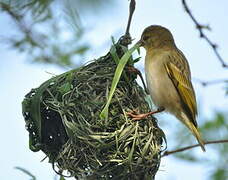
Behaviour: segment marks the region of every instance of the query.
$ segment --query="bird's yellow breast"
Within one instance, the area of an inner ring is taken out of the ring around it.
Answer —
[[[180,99],[176,90],[173,84],[166,71],[164,64],[168,62],[168,60],[166,52],[162,52],[164,53],[154,53],[148,54],[146,55],[145,64],[145,71],[147,86],[152,99],[154,104],[159,107],[164,107],[167,111],[172,113],[178,109],[179,109]],[[177,105],[178,107],[175,106]]]

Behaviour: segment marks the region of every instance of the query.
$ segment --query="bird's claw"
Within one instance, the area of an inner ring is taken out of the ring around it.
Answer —
[[[143,119],[145,119],[150,115],[164,111],[166,109],[164,107],[160,107],[155,111],[154,111],[146,113],[138,114],[140,112],[136,110],[134,110],[131,112],[127,112],[127,115],[132,118],[133,121],[137,121]]]
[[[127,68],[128,72],[137,74],[137,75],[141,73],[138,69],[132,66],[128,66]]]
[[[149,115],[145,114],[137,114],[133,112],[128,112],[127,115],[132,118],[133,121],[137,121],[143,119],[144,119]]]
[[[128,66],[127,69],[128,72],[133,73],[137,75],[139,75],[140,78],[143,84],[145,92],[148,94],[149,94],[149,92],[144,81],[143,77],[141,73],[138,69],[133,66]]]

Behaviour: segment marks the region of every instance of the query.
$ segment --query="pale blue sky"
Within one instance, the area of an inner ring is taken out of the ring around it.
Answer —
[[[29,179],[27,176],[18,171],[13,169],[14,166],[19,166],[27,169],[37,176],[38,180],[52,180],[54,175],[51,166],[47,161],[40,162],[45,156],[42,152],[36,153],[29,150],[28,143],[28,133],[24,127],[24,121],[21,112],[21,103],[25,94],[29,92],[31,88],[37,87],[43,82],[52,76],[45,71],[58,74],[64,71],[53,66],[35,65],[27,63],[24,56],[6,48],[7,47],[0,43],[0,58],[1,62],[0,71],[0,78],[1,82],[0,91],[0,103],[1,125],[0,130],[1,144],[0,154],[1,168],[0,179],[4,180]],[[138,40],[144,28],[152,24],[160,24],[170,29],[174,36],[177,45],[184,53],[189,61],[193,77],[205,80],[212,80],[222,78],[227,78],[227,70],[222,69],[216,58],[209,46],[202,40],[201,40],[190,19],[184,11],[180,0],[164,1],[158,1],[146,0],[144,1],[137,1],[136,11],[134,15],[131,30],[132,37]],[[86,37],[93,45],[93,49],[89,52],[86,59],[90,60],[105,54],[108,50],[111,43],[110,36],[114,35],[117,39],[124,31],[128,13],[126,10],[128,6],[127,0],[123,1],[122,5],[111,9],[99,21],[93,22],[94,19],[82,18],[82,24],[91,26]],[[228,24],[225,20],[228,15],[227,13],[228,1],[224,0],[219,1],[197,0],[190,0],[189,5],[200,22],[205,23],[209,23],[213,31],[208,33],[209,37],[215,41],[220,46],[219,51],[224,58],[228,60],[227,46],[228,48]],[[192,174],[194,174],[194,180],[204,180],[209,170],[205,166],[192,164],[177,160],[171,156],[163,159],[160,169],[157,176],[157,180],[166,180],[170,179],[179,180],[183,179],[188,180],[192,179]],[[228,102],[224,95],[223,85],[210,86],[205,88],[193,81],[194,86],[196,90],[197,98],[201,109],[199,119],[210,118],[215,110],[220,110],[225,111],[228,106]],[[7,18],[1,14],[0,19],[1,34],[10,33],[13,26],[9,22]],[[167,115],[163,114],[157,116],[161,123],[174,123],[172,122],[166,122]],[[207,153],[202,154],[199,148],[194,151],[204,158],[211,153],[210,148]],[[164,129],[169,136],[168,140],[172,141],[172,129]],[[143,60],[136,65],[143,71]],[[143,48],[142,56],[146,55]],[[172,120],[176,122],[175,118],[168,117]]]

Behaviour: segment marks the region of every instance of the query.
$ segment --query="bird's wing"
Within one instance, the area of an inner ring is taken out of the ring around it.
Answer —
[[[184,104],[182,104],[186,114],[192,121],[195,126],[197,126],[197,122],[196,122],[195,118],[197,114],[197,108],[195,94],[191,81],[191,76],[189,66],[187,61],[182,52],[177,51],[173,53],[172,52],[169,56],[169,61],[166,62],[165,65],[166,70],[176,89],[183,103]]]

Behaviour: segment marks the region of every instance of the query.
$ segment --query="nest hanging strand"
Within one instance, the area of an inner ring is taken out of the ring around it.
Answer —
[[[150,109],[145,99],[145,95],[144,91],[136,82],[136,75],[128,72],[124,71],[120,79],[109,107],[109,116],[105,125],[99,115],[106,102],[116,67],[117,66],[113,56],[113,52],[120,58],[124,53],[123,46],[117,43],[112,48],[112,52],[77,70],[73,70],[56,77],[41,87],[43,93],[35,93],[40,92],[38,88],[33,90],[34,94],[25,99],[24,104],[34,104],[33,99],[40,99],[39,108],[34,110],[36,115],[40,115],[39,119],[32,115],[34,111],[30,106],[23,108],[24,114],[27,114],[26,120],[30,134],[30,141],[41,149],[49,158],[52,163],[58,168],[59,172],[67,171],[69,175],[77,178],[102,179],[151,179],[157,172],[160,162],[160,156],[162,140],[164,137],[162,130],[158,127],[155,119],[151,117],[144,121],[135,122],[126,117],[126,112],[135,109],[140,109],[141,112],[148,112]],[[38,135],[34,141],[32,134]],[[133,58],[129,61],[133,65]],[[33,105],[32,107],[38,107]],[[39,123],[34,123],[40,121]]]

